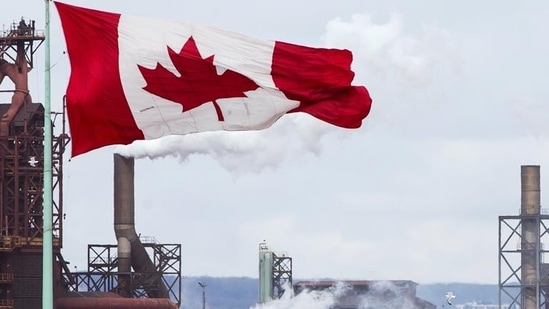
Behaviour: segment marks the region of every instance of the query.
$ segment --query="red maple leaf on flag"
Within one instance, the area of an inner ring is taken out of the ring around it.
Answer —
[[[205,103],[213,102],[218,116],[218,121],[223,121],[224,117],[216,100],[221,98],[246,97],[245,92],[260,88],[254,81],[243,75],[234,71],[227,70],[221,74],[217,74],[216,67],[213,63],[214,55],[203,59],[192,36],[190,37],[184,45],[178,54],[168,46],[168,54],[174,66],[181,75],[177,76],[158,63],[155,69],[149,69],[138,65],[140,71],[147,83],[143,89],[153,94],[174,102],[181,104],[183,107],[182,112],[189,111]]]

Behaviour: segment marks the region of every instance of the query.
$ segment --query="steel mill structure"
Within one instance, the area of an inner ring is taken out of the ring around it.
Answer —
[[[9,79],[15,85],[14,90],[4,90],[11,98],[11,102],[0,105],[2,116],[0,120],[0,213],[1,222],[0,233],[0,307],[5,308],[37,308],[41,306],[43,228],[42,223],[43,185],[44,129],[44,109],[42,104],[32,102],[28,87],[28,73],[34,66],[33,60],[35,51],[45,39],[44,35],[34,28],[34,21],[22,21],[12,24],[0,37],[0,82]],[[62,221],[60,216],[62,212],[62,170],[63,154],[69,138],[63,132],[53,137],[53,177],[54,191],[57,195],[53,211],[53,250],[57,258],[55,273],[58,279],[61,273],[61,262],[60,250],[62,246]]]
[[[409,280],[322,280],[293,282],[292,258],[285,253],[276,253],[263,241],[259,246],[259,269],[258,292],[258,304],[264,304],[282,298],[283,294],[289,292],[292,296],[308,291],[331,291],[334,296],[334,302],[329,308],[334,309],[389,308],[436,309],[435,305],[416,296],[417,283]]]
[[[11,98],[10,102],[0,103],[0,213],[0,308],[42,308],[43,217],[44,179],[44,108],[42,104],[33,102],[28,86],[28,73],[34,68],[34,54],[46,38],[43,32],[35,29],[35,21],[22,19],[13,23],[0,32],[0,84],[13,83],[13,90],[0,90],[0,94]],[[88,269],[84,272],[71,272],[61,253],[63,242],[63,156],[70,139],[65,130],[65,111],[49,117],[58,132],[52,135],[52,148],[53,262],[53,296],[55,308],[178,308],[181,302],[181,246],[177,244],[159,244],[152,238],[139,238],[134,225],[133,183],[134,171],[133,159],[115,156],[114,236],[118,242],[113,245],[88,245]]]
[[[541,207],[540,192],[540,166],[534,165],[521,166],[521,205],[519,215],[499,216],[499,304],[508,303],[510,308],[519,307],[525,309],[549,308],[547,296],[549,291],[549,264],[544,262],[544,257],[547,252],[545,245],[549,239],[549,215]]]
[[[284,293],[286,288],[291,288],[293,282],[292,271],[292,258],[284,253],[276,253],[271,250],[265,242],[259,243],[259,269],[258,292],[258,303],[261,304],[268,302],[272,300],[281,298]]]

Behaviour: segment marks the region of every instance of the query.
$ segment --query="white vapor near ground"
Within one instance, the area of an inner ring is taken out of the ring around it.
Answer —
[[[343,299],[349,295],[353,295],[350,286],[342,282],[337,282],[334,286],[323,290],[305,290],[295,296],[290,292],[285,292],[281,298],[270,301],[266,303],[253,306],[249,309],[299,309],[303,308],[312,309],[329,309],[338,304],[338,300]],[[358,309],[376,308],[383,309],[401,308],[402,309],[413,309],[417,307],[413,299],[403,293],[401,289],[390,282],[386,281],[380,281],[375,283],[371,286],[368,294],[358,297]],[[345,306],[346,302],[340,306]],[[381,298],[379,295],[385,295]]]
[[[264,304],[259,304],[255,306],[251,307],[251,309],[296,309],[300,308],[323,309],[329,309],[335,304],[337,295],[344,287],[337,286],[339,287],[325,291],[305,291],[294,297],[291,293],[286,293],[279,299],[273,300]]]

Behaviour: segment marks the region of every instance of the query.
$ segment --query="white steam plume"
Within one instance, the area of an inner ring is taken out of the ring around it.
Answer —
[[[295,296],[291,293],[291,288],[287,287],[282,297],[263,304],[259,304],[250,308],[251,309],[329,309],[336,303],[337,298],[347,287],[342,284],[337,284],[335,287],[322,291],[305,290]]]
[[[443,62],[453,61],[448,59],[455,57],[448,33],[442,29],[432,26],[422,26],[417,33],[413,33],[405,27],[403,18],[397,14],[391,14],[389,19],[384,23],[374,22],[371,16],[364,14],[354,14],[349,21],[345,21],[340,18],[333,19],[327,24],[324,39],[326,45],[336,47],[349,49],[353,51],[354,60],[353,65],[358,77],[383,78],[386,83],[397,82],[401,84],[424,85],[432,80],[432,68],[435,64],[439,65]]]
[[[181,136],[169,136],[154,140],[144,141],[136,141],[130,145],[117,147],[116,152],[122,155],[138,158],[148,158],[152,159],[164,157],[176,157],[183,163],[192,155],[208,155],[218,161],[221,166],[230,171],[237,172],[260,172],[265,169],[278,167],[286,158],[306,154],[320,155],[322,148],[321,143],[322,137],[329,133],[342,132],[346,131],[331,126],[308,115],[286,115],[271,127],[265,130],[257,131],[223,132],[223,131],[198,133]]]
[[[400,14],[391,14],[387,19],[375,18],[367,14],[355,14],[348,21],[337,17],[327,24],[325,34],[323,38],[327,46],[338,48],[347,48],[353,52],[353,69],[356,74],[355,83],[367,85],[374,102],[370,118],[373,129],[384,131],[400,129],[407,133],[416,132],[417,126],[414,122],[418,117],[410,117],[410,115],[433,115],[446,104],[451,104],[448,98],[452,92],[447,89],[456,76],[460,74],[460,51],[455,45],[447,31],[435,25],[423,25],[407,24]],[[423,132],[418,132],[419,136],[424,136]]]
[[[365,309],[373,308],[384,309],[414,309],[419,307],[415,303],[414,296],[409,294],[405,287],[400,287],[388,281],[379,281],[373,282],[366,294],[356,296],[351,286],[343,282],[338,282],[332,287],[321,291],[309,290],[305,290],[295,296],[291,293],[291,289],[287,289],[282,298],[274,300],[264,304],[259,304],[249,309],[330,309],[340,301],[348,302],[350,297],[354,299],[355,295],[358,299],[358,309]]]
[[[395,308],[406,309],[413,309],[418,308],[413,299],[406,295],[406,291],[390,282],[386,281],[378,281],[373,284],[369,293],[361,298],[359,308],[364,308],[391,309]]]

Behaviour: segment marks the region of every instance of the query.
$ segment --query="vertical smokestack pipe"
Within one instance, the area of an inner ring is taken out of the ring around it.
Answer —
[[[162,279],[161,273],[159,273],[140,240],[135,230],[134,213],[135,209],[134,200],[134,159],[124,157],[118,154],[114,154],[114,226],[115,232],[118,242],[118,255],[119,263],[118,268],[119,272],[130,272],[132,266],[136,272],[143,274],[143,288],[150,298],[169,298],[168,290]],[[129,279],[122,284],[128,284],[128,292],[131,297],[130,276],[119,275],[119,281]],[[130,261],[128,261],[128,252],[130,257]]]
[[[539,231],[540,199],[540,166],[521,166],[521,216],[523,216],[521,220],[522,231],[521,248],[521,263],[522,299],[522,304],[521,308],[528,309],[535,309],[539,308],[538,299],[539,292],[536,287],[538,279],[538,272],[540,249]]]
[[[131,297],[131,289],[130,285],[131,279],[131,243],[128,237],[133,234],[135,224],[134,219],[134,159],[123,157],[114,153],[114,226],[118,247],[118,274],[119,294],[124,297]]]

